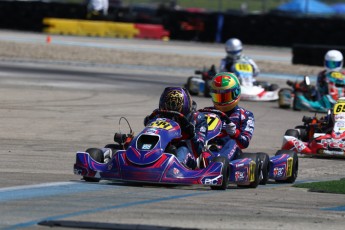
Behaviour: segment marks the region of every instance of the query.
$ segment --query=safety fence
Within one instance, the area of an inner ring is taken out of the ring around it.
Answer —
[[[246,44],[290,47],[294,48],[294,57],[293,62],[297,64],[320,63],[320,59],[312,62],[306,50],[314,50],[314,57],[324,55],[324,49],[345,46],[345,40],[342,33],[345,29],[345,19],[341,17],[324,17],[298,16],[272,13],[260,14],[250,14],[238,12],[194,12],[161,8],[137,11],[133,8],[125,7],[110,7],[109,16],[104,20],[86,20],[87,10],[84,4],[71,4],[54,2],[28,1],[0,1],[0,28],[44,32],[51,34],[59,34],[93,36],[102,36],[132,38],[162,39],[183,40],[193,40],[203,42],[224,42],[231,37],[238,37]],[[303,46],[305,51],[300,51]]]

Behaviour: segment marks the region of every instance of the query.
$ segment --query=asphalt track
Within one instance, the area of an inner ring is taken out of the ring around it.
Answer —
[[[2,61],[0,65],[0,158],[0,229],[45,229],[49,226],[102,229],[343,229],[345,222],[345,195],[312,193],[302,189],[293,188],[290,184],[280,184],[273,182],[255,189],[240,189],[232,185],[225,191],[215,192],[206,187],[188,186],[171,187],[130,185],[114,182],[86,183],[73,174],[73,164],[75,160],[75,152],[90,147],[99,147],[111,143],[114,132],[119,130],[118,122],[120,117],[126,117],[136,133],[143,128],[143,117],[157,107],[159,95],[166,85],[183,85],[187,78],[176,74],[162,74],[157,70],[147,69],[128,74],[127,67],[68,65],[42,62]],[[254,137],[248,151],[263,151],[273,155],[280,147],[285,130],[299,124],[303,116],[311,113],[279,109],[276,102],[259,103],[255,102],[241,102],[242,106],[254,111],[256,122]],[[343,178],[345,174],[344,160],[307,158],[299,157],[300,169],[296,183]],[[199,107],[210,105],[210,98],[194,97]],[[270,80],[283,85],[285,80],[276,78]],[[125,132],[129,129],[123,123],[120,129]]]

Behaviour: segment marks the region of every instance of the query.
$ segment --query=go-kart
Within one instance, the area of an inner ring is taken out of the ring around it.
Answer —
[[[74,173],[81,176],[86,181],[93,182],[97,182],[101,180],[114,180],[128,182],[171,185],[200,185],[209,186],[213,189],[218,190],[225,190],[229,183],[234,183],[241,187],[256,188],[259,183],[265,184],[270,176],[278,181],[282,181],[293,182],[297,176],[297,156],[291,151],[287,151],[283,150],[278,152],[279,154],[269,160],[267,154],[261,153],[256,154],[250,153],[243,153],[240,158],[230,161],[224,157],[215,155],[209,151],[202,154],[198,158],[196,168],[191,169],[180,163],[174,154],[176,149],[172,148],[174,143],[179,143],[184,133],[188,136],[194,135],[190,128],[194,126],[181,114],[174,111],[155,110],[150,116],[149,121],[144,129],[136,136],[129,134],[123,134],[115,133],[114,139],[117,144],[110,144],[104,147],[111,149],[116,153],[112,155],[110,160],[106,162],[104,158],[104,150],[97,148],[90,148],[85,151],[76,153],[76,161],[74,165]],[[218,115],[211,113],[207,113],[207,117],[209,128],[206,140],[214,139],[222,130],[222,122]]]
[[[189,92],[192,95],[197,95],[201,94],[205,96],[206,97],[210,97],[210,86],[212,78],[217,74],[215,65],[212,65],[208,70],[205,66],[202,70],[195,70],[195,74],[200,76],[202,77],[196,76],[191,76],[187,79],[187,83],[184,86]]]
[[[285,150],[291,150],[297,153],[312,156],[345,157],[345,100],[337,102],[333,109],[333,116],[329,111],[327,116],[319,118],[316,115],[312,117],[303,116],[303,125],[296,126],[295,128],[286,130],[283,138],[282,149]]]
[[[338,98],[345,96],[345,76],[340,72],[333,71],[326,74],[326,80],[328,88],[327,92],[322,92],[320,95],[315,86],[311,85],[309,76],[305,76],[303,80],[299,82],[293,82],[288,79],[287,84],[292,88],[282,88],[279,92],[279,107],[287,109],[291,107],[295,110],[299,111],[304,110],[325,113],[334,106],[335,103]]]
[[[252,101],[274,101],[278,99],[279,86],[276,84],[271,84],[265,81],[258,81],[254,79],[252,66],[248,62],[242,61],[233,64],[231,68],[231,72],[235,73],[238,78],[239,78],[241,86],[241,100]],[[216,73],[215,67],[213,64],[209,70],[205,69],[202,71],[199,70],[195,71],[195,74],[201,74],[202,78],[196,76],[192,76],[188,78],[187,83],[184,87],[189,91],[191,95],[197,95],[202,94],[205,96],[210,96],[210,83],[212,78]]]

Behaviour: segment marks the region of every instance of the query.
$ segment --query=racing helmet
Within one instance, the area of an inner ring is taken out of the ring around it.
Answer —
[[[241,55],[243,47],[242,48],[242,43],[239,39],[235,38],[230,38],[232,39],[228,39],[225,44],[225,50],[228,56],[229,57],[235,59],[239,58]]]
[[[226,112],[232,110],[238,103],[240,99],[241,89],[240,83],[238,79],[234,73],[226,72],[222,72],[217,74],[213,77],[211,84],[211,88],[210,92],[214,106],[217,109],[221,111]]]
[[[191,97],[189,93],[185,88],[179,87],[166,87],[160,97],[159,105],[159,109],[162,110],[166,110],[175,111],[181,113],[186,116],[187,115],[192,111],[192,101]]]
[[[325,55],[324,65],[328,71],[340,71],[343,66],[343,56],[341,52],[337,50],[329,50]]]

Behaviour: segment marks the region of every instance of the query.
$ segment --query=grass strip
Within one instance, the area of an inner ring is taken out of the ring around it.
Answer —
[[[293,187],[302,188],[306,188],[311,192],[329,193],[344,194],[345,194],[345,178],[343,178],[339,180],[326,181],[318,182],[303,183],[299,184],[294,184]]]

